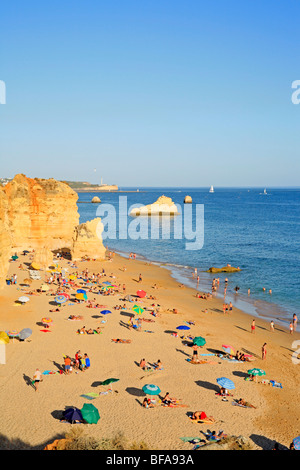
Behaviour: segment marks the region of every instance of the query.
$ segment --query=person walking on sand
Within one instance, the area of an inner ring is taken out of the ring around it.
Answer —
[[[293,334],[294,326],[293,328],[293,324],[291,321],[289,326],[290,334]]]
[[[270,323],[270,329],[273,333],[274,329],[274,323],[273,319]]]
[[[264,343],[262,347],[262,360],[265,360],[266,358],[267,351],[266,350],[267,343]]]
[[[253,333],[254,335],[255,331],[255,320],[253,319],[251,326],[251,333]]]
[[[33,381],[35,389],[35,391],[38,391],[38,386],[42,379],[42,375],[38,368],[37,368],[33,377]]]

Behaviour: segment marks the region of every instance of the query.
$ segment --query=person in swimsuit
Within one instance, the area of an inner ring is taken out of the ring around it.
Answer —
[[[251,326],[251,333],[255,333],[255,320],[253,319]]]

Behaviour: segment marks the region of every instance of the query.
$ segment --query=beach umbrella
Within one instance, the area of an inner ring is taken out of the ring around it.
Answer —
[[[29,250],[24,250],[23,253],[23,255],[25,255],[31,252],[27,251]]]
[[[8,334],[4,331],[0,331],[0,344],[8,344],[9,342],[9,338]]]
[[[217,378],[217,383],[222,387],[226,389],[231,390],[235,388],[235,386],[233,382],[229,379],[225,377],[220,377],[222,378]]]
[[[120,380],[115,378],[114,378],[111,378],[107,379],[100,384],[105,386],[116,382]]]
[[[23,284],[31,285],[32,281],[33,283],[32,279],[28,278],[25,278],[23,282]]]
[[[144,311],[145,310],[141,307],[137,305],[134,305],[132,308],[133,311],[138,314],[142,314]]]
[[[30,300],[29,298],[25,296],[22,296],[17,300],[23,304],[29,301]]]
[[[6,332],[9,337],[9,338],[13,338],[13,342],[15,337],[19,337],[19,332],[15,330],[8,330],[10,331],[6,331]]]
[[[41,318],[43,319],[41,320],[43,324],[49,324],[53,322],[53,320],[49,317],[43,317],[45,318]]]
[[[144,393],[145,393],[149,395],[158,395],[161,391],[159,387],[153,384],[145,384],[142,389]]]
[[[222,345],[222,347],[224,351],[225,352],[230,355],[235,355],[235,351],[233,347],[229,345]]]
[[[68,421],[72,423],[76,421],[82,421],[83,419],[81,412],[78,408],[74,407],[71,407],[63,411],[63,418]]]
[[[76,299],[81,300],[87,300],[87,295],[82,293],[77,294],[75,295]]]
[[[76,292],[79,294],[86,294],[86,290],[82,289],[78,289]]]
[[[105,281],[101,284],[103,284],[111,286],[112,285],[111,282],[107,281]]]
[[[119,379],[114,378],[111,378],[107,379],[100,384],[104,386],[120,381],[119,380]],[[111,387],[110,388],[111,390]]]
[[[68,300],[70,300],[70,295],[68,293],[62,292],[63,293],[59,293],[58,295],[63,296]]]
[[[256,377],[256,381],[257,380],[257,376],[262,376],[266,375],[266,372],[264,370],[257,368],[252,368],[254,369],[249,369],[247,372],[248,374]]]
[[[143,290],[138,290],[136,294],[137,294],[138,297],[143,298],[146,296],[146,292]]]
[[[25,328],[20,331],[19,338],[22,340],[24,340],[31,336],[32,332],[33,331],[29,328]]]
[[[100,313],[104,315],[112,313],[111,311],[107,310],[102,310]]]
[[[88,403],[84,403],[84,404],[81,410],[82,418],[90,424],[95,424],[99,421],[100,417],[100,415],[98,409],[92,404]]]
[[[203,346],[207,343],[206,342],[205,338],[198,336],[200,337],[195,337],[193,340],[193,344],[199,346]]]
[[[71,280],[75,280],[78,278],[74,275],[70,275],[69,278]]]
[[[181,330],[190,330],[190,327],[189,327],[185,325],[181,325],[177,327],[176,328],[176,329]]]
[[[55,298],[56,303],[61,304],[65,303],[68,299],[64,295],[60,294],[58,294]]]
[[[40,266],[36,263],[33,262],[31,265],[31,269],[36,270],[40,270]]]
[[[300,436],[299,436],[295,438],[294,437],[293,442],[295,450],[300,450]]]
[[[18,256],[17,255],[13,255],[11,258],[14,260],[17,260],[18,258]]]

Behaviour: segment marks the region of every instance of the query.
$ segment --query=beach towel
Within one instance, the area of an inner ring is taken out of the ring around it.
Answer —
[[[43,332],[51,332],[51,330],[43,329],[39,331]]]
[[[186,361],[194,365],[203,364],[218,364],[218,362],[216,361],[206,361],[202,360],[204,361],[199,360],[198,362],[192,362],[194,361],[190,358],[187,358]]]
[[[79,396],[89,400],[93,400],[97,397],[92,397],[86,394],[83,394]]]
[[[271,383],[273,387],[282,388],[283,388],[281,383],[278,382],[273,380],[270,380],[270,384]]]

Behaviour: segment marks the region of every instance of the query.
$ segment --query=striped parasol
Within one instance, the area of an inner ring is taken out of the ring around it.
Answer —
[[[145,310],[141,307],[137,305],[134,305],[132,308],[133,311],[138,314],[142,314],[144,311]]]
[[[225,352],[230,355],[235,355],[235,350],[232,346],[228,345],[222,345],[222,347],[224,351]]]
[[[43,324],[49,324],[53,322],[53,320],[49,317],[43,317],[45,318],[41,318],[43,319],[41,320]]]
[[[220,377],[222,378],[217,378],[217,383],[222,387],[229,390],[235,389],[235,386],[233,382],[229,379],[225,377]]]

